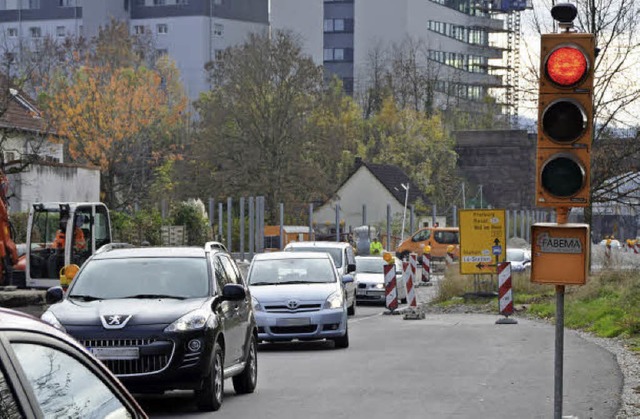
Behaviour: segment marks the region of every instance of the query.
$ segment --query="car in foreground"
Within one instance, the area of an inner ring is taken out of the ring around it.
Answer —
[[[507,248],[506,255],[506,261],[511,263],[511,268],[512,272],[525,272],[531,268],[531,252],[529,249],[515,248]]]
[[[358,302],[378,302],[385,303],[386,299],[386,294],[384,278],[384,267],[387,263],[381,256],[356,256],[356,272],[355,276],[356,290],[356,297]],[[406,303],[407,300],[406,289],[402,274],[402,262],[398,258],[394,258],[397,298],[399,302]]]
[[[126,389],[106,367],[70,336],[29,315],[8,309],[0,309],[0,417],[5,418],[75,417],[80,418],[147,418],[146,414]]]
[[[356,269],[356,265],[355,256],[353,248],[349,243],[345,242],[315,241],[290,242],[283,250],[289,252],[316,252],[327,253],[331,256],[340,277],[354,273]],[[343,283],[344,285],[348,309],[348,315],[354,315],[356,307],[356,294],[355,283],[351,282]]]
[[[319,340],[324,339],[333,341],[336,348],[346,348],[350,345],[347,320],[347,301],[342,283],[353,283],[353,278],[350,274],[340,277],[329,254],[321,252],[274,252],[255,255],[248,272],[248,282],[251,292],[258,330],[258,340],[263,341]]]
[[[67,332],[107,365],[132,393],[163,392],[167,390],[193,390],[199,410],[212,411],[221,408],[225,379],[232,378],[236,393],[252,393],[257,383],[257,330],[249,292],[237,266],[228,253],[213,247],[202,248],[170,247],[160,248],[143,247],[100,251],[86,261],[71,283],[65,296],[59,286],[47,290],[47,300],[53,303],[41,318]]]

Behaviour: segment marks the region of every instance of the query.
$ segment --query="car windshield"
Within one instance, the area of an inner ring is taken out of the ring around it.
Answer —
[[[313,252],[328,253],[332,258],[337,269],[342,267],[342,259],[341,257],[342,253],[342,249],[340,248],[319,247],[313,246],[302,246],[298,247],[296,246],[285,249],[288,251],[299,252]]]
[[[520,249],[507,249],[507,261],[516,262],[522,262],[526,260],[526,255],[524,250]]]
[[[328,259],[293,258],[291,259],[281,259],[255,260],[249,274],[249,285],[275,285],[290,284],[313,283],[331,283],[336,281],[336,276],[335,271]]]
[[[383,273],[383,268],[386,262],[381,258],[356,258],[356,273]]]
[[[162,297],[167,298],[196,298],[208,296],[210,283],[205,258],[173,257],[169,258],[142,258],[108,259],[94,260],[86,264],[76,279],[69,293],[69,297],[97,299],[142,298]]]

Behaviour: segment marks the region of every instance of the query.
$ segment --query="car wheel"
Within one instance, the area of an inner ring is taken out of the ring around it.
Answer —
[[[211,364],[208,375],[204,379],[203,385],[201,389],[196,391],[195,395],[198,408],[201,411],[216,411],[220,409],[222,403],[224,387],[223,366],[223,352],[220,345],[217,341],[214,345]]]
[[[242,373],[232,378],[234,389],[238,394],[244,394],[253,393],[256,387],[257,381],[257,345],[255,337],[251,335],[249,346],[249,351],[245,367]]]
[[[351,306],[347,308],[347,314],[350,316],[355,315],[356,304],[356,300],[355,295],[354,293],[353,302]]]
[[[338,349],[348,348],[349,346],[349,340],[348,327],[347,327],[344,335],[340,337],[331,339],[334,341],[335,348]]]

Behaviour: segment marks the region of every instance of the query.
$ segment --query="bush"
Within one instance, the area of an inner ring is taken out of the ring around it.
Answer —
[[[194,246],[203,246],[211,235],[206,214],[204,205],[201,200],[190,199],[179,203],[171,210],[171,218],[174,225],[183,225],[186,227],[187,239],[187,245]]]
[[[112,226],[113,242],[124,242],[139,245],[145,241],[154,246],[161,245],[161,232],[162,220],[161,213],[157,209],[141,210],[132,215],[124,212],[110,211]]]

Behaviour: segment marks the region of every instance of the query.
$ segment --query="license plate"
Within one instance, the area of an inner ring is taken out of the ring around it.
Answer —
[[[91,353],[97,358],[101,360],[135,360],[139,359],[139,348],[135,347],[124,347],[122,348],[88,348]]]
[[[281,319],[277,319],[277,325],[280,326],[296,326],[309,325],[310,323],[310,319],[308,318],[285,318]]]
[[[358,288],[357,290],[356,288],[356,295],[366,295],[366,289],[362,289]]]

